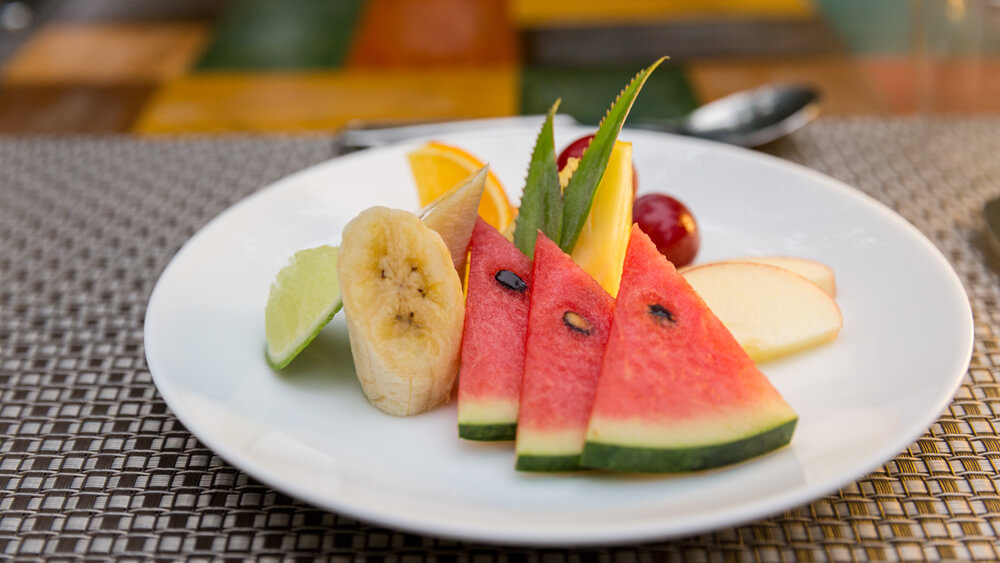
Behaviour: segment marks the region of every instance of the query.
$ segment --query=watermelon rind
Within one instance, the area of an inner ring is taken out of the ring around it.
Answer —
[[[585,440],[585,432],[579,429],[554,429],[522,428],[517,436],[515,469],[522,471],[557,472],[578,471],[586,469],[580,465],[580,458]]]
[[[459,437],[463,439],[477,441],[512,441],[516,439],[518,404],[516,400],[467,398],[459,402],[457,418]]]
[[[581,466],[580,461],[581,457],[578,453],[571,455],[518,455],[516,459],[515,468],[520,471],[541,472],[559,472],[580,471],[588,469]]]
[[[516,437],[517,423],[477,424],[464,424],[460,423],[458,426],[459,437],[463,439],[477,441],[513,441]]]
[[[790,443],[798,418],[796,417],[770,429],[728,442],[676,448],[654,448],[586,441],[580,462],[583,466],[598,469],[628,472],[655,473],[680,473],[715,468],[747,460],[778,449]]]

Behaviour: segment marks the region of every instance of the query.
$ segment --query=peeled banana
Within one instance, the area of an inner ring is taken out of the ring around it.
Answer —
[[[449,250],[440,235],[425,225],[413,213],[381,207],[374,207],[364,211],[346,225],[343,231],[338,264],[338,275],[355,368],[365,394],[369,401],[382,411],[399,416],[418,414],[448,401],[458,371],[464,318],[464,303],[462,287]]]

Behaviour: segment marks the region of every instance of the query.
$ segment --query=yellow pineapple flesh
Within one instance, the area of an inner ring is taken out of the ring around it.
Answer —
[[[627,142],[616,141],[605,172],[597,188],[592,207],[571,255],[573,261],[588,273],[610,294],[615,298],[619,287],[625,253],[632,224],[632,210],[634,202],[632,156],[632,144]]]

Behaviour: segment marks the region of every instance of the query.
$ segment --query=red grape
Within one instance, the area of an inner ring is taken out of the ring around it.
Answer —
[[[655,193],[642,196],[636,199],[633,209],[633,220],[643,232],[647,234],[660,252],[677,267],[687,265],[693,261],[698,251],[700,243],[699,229],[693,215],[683,203],[665,194]]]
[[[557,167],[560,171],[564,168],[569,158],[581,158],[584,151],[589,145],[595,136],[592,134],[577,139],[565,147],[558,156],[557,161]],[[633,190],[634,194],[638,186],[638,179],[634,163],[632,168],[633,172],[632,180]]]
[[[562,170],[565,166],[569,158],[581,158],[584,151],[589,145],[593,139],[595,135],[586,135],[588,136],[581,137],[566,146],[558,156],[557,161],[557,166],[559,170]]]

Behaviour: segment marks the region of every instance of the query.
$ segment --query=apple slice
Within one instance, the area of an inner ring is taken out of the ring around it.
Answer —
[[[710,263],[735,263],[744,262],[765,264],[781,268],[803,276],[819,286],[832,297],[836,297],[836,285],[834,272],[830,267],[820,262],[810,259],[780,256],[747,256]],[[680,269],[681,273],[710,264],[706,263],[684,267]]]
[[[739,258],[732,261],[765,264],[778,267],[800,275],[816,284],[832,297],[836,297],[836,286],[834,272],[830,267],[818,261],[801,258],[773,256],[771,257],[749,257]]]
[[[802,276],[791,271],[767,264],[734,261],[707,264],[686,270],[684,277],[729,330],[744,349],[755,361],[766,361],[835,340],[844,322],[841,312],[833,298],[816,284]]]
[[[485,166],[429,204],[420,215],[422,222],[441,236],[449,250],[456,268],[460,275],[464,279],[468,248],[480,204],[484,191],[488,168]]]

